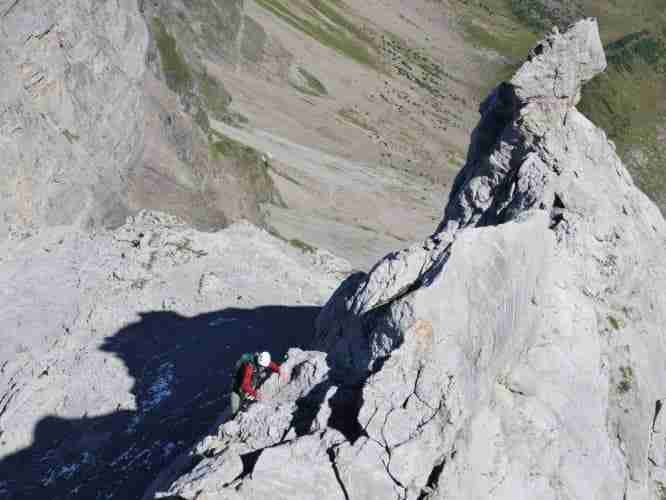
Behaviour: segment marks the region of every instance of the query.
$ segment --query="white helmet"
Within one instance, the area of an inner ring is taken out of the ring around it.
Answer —
[[[258,364],[263,367],[267,367],[270,365],[271,361],[271,356],[269,352],[264,351],[258,354],[257,359]]]

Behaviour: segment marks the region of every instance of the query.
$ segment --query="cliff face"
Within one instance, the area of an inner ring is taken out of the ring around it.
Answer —
[[[320,316],[319,344],[337,354],[337,364],[362,371],[388,359],[366,385],[359,423],[377,440],[398,414],[408,422],[423,421],[435,407],[439,416],[409,441],[433,466],[429,494],[434,498],[557,498],[565,494],[589,498],[658,498],[664,474],[663,463],[663,430],[656,426],[664,393],[664,241],[666,225],[658,210],[634,185],[605,135],[575,109],[581,85],[606,67],[594,21],[581,21],[563,34],[553,33],[538,44],[510,82],[499,86],[481,107],[482,119],[474,133],[467,163],[458,177],[437,233],[424,246],[386,257],[349,295],[331,299],[348,313]],[[408,446],[388,443],[390,468],[405,487],[426,485],[428,467],[413,468]],[[413,404],[398,391],[395,381],[406,376],[417,397]],[[428,346],[423,354],[413,352],[424,341]]]
[[[46,2],[21,1],[0,3],[0,67],[2,90],[0,98],[0,150],[2,179],[0,183],[0,236],[5,236],[14,227],[40,227],[72,224],[85,227],[118,227],[129,214],[143,208],[160,209],[174,214],[202,229],[219,228],[242,217],[261,224],[260,202],[281,202],[258,152],[211,131],[209,119],[230,119],[225,110],[231,100],[220,81],[206,72],[202,57],[232,57],[223,50],[235,44],[241,24],[241,3],[204,2],[193,7],[178,9],[168,1],[155,13],[156,7],[139,5],[135,0],[102,5],[89,1],[64,2],[55,0]],[[207,38],[184,27],[203,25]]]
[[[170,470],[170,477],[147,493],[163,490],[165,497],[202,499],[255,498],[265,494],[280,498],[538,498],[659,499],[666,489],[666,447],[663,411],[666,344],[663,326],[666,315],[665,223],[657,208],[638,190],[604,134],[575,109],[581,86],[606,67],[595,20],[582,20],[563,33],[553,32],[535,47],[513,78],[495,89],[481,107],[482,118],[473,135],[467,161],[456,180],[444,217],[436,232],[421,245],[388,255],[368,273],[349,276],[319,316],[313,352],[292,350],[285,367],[291,374],[291,383],[283,388],[271,382],[265,389],[270,401],[256,405],[226,424],[191,452],[198,465],[186,473]]]
[[[5,236],[12,226],[25,225],[39,226],[78,223],[84,225],[121,225],[128,213],[127,180],[135,166],[140,162],[144,138],[142,81],[144,77],[148,32],[134,2],[101,5],[96,2],[82,0],[41,2],[5,1],[0,4],[0,89],[0,170],[2,174],[0,182],[0,235]]]

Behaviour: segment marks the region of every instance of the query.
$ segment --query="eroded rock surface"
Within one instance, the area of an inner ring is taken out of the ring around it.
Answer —
[[[201,57],[231,57],[227,49],[241,43],[242,1],[182,3],[178,2],[147,3],[130,0],[100,4],[91,0],[0,1],[0,174],[0,238],[16,227],[37,228],[59,226],[115,228],[123,224],[127,216],[145,208],[172,213],[200,229],[218,229],[243,218],[259,224],[263,223],[260,203],[282,204],[258,152],[211,131],[208,118],[232,120],[226,109],[232,100],[219,79],[208,74]],[[237,50],[239,59],[251,49]]]
[[[148,32],[134,1],[99,4],[91,0],[69,1],[46,1],[0,1],[0,131],[0,237],[4,237],[12,225],[35,226],[71,224],[90,225],[121,225],[129,211],[126,179],[140,160],[143,147],[143,117],[144,101],[141,87],[145,70],[144,60],[148,43]]]
[[[316,315],[341,278],[350,272],[350,265],[323,252],[306,253],[243,221],[216,233],[199,232],[173,216],[152,212],[140,212],[115,231],[86,232],[65,227],[51,228],[32,233],[12,233],[12,238],[0,245],[0,401],[0,499],[69,498],[140,498],[155,476],[205,434],[227,405],[231,373],[236,360],[246,351],[269,349],[278,360],[292,346],[304,347],[310,341]]]
[[[666,344],[663,325],[666,318],[666,223],[656,207],[635,186],[607,137],[574,108],[582,85],[606,66],[595,20],[586,19],[561,34],[554,31],[538,44],[512,80],[499,86],[483,104],[466,163],[459,174],[439,228],[421,245],[391,254],[377,264],[369,274],[352,274],[338,289],[319,316],[313,352],[291,351],[286,367],[292,379],[288,387],[273,386],[269,400],[219,427],[219,432],[191,451],[192,464],[148,492],[164,498],[231,499],[270,495],[277,498],[358,499],[382,498],[425,499],[601,498],[623,500],[660,499],[666,491],[663,436]],[[210,485],[201,471],[231,480]]]

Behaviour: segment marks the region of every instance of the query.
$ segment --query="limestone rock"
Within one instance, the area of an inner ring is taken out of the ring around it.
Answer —
[[[467,163],[457,178],[431,253],[446,245],[445,259],[422,269],[380,263],[341,306],[329,301],[327,308],[346,308],[348,317],[319,322],[318,338],[337,352],[351,351],[349,357],[365,360],[365,371],[382,367],[366,381],[359,420],[369,434],[393,451],[389,468],[408,496],[420,489],[432,498],[560,498],[563,492],[592,498],[648,498],[656,472],[650,470],[647,460],[655,403],[663,392],[664,351],[662,322],[666,311],[664,253],[666,226],[658,210],[635,186],[605,135],[573,107],[581,85],[606,66],[594,21],[583,20],[563,34],[555,32],[538,44],[511,82],[499,86],[481,107],[482,119],[473,136]],[[379,310],[353,307],[368,296],[386,296]],[[423,261],[423,248],[403,252],[400,262]],[[362,325],[341,330],[339,324]],[[392,283],[403,282],[398,293]]]
[[[596,22],[592,19],[585,19],[575,24],[563,34],[556,29],[531,50],[528,60],[511,79],[511,83],[519,100],[525,105],[532,100],[553,99],[565,99],[570,105],[572,99],[578,99],[581,86],[606,68],[606,59]]]
[[[182,476],[173,484],[172,491],[175,491],[179,497],[187,499],[195,499],[201,490],[206,491],[209,497],[224,489],[224,487],[232,482],[243,473],[243,464],[239,454],[233,452],[233,450],[224,450],[222,453],[210,459],[205,459],[197,464],[192,471]],[[171,492],[167,495],[172,496]]]
[[[236,47],[242,24],[261,41],[261,26],[244,18],[242,1],[232,0],[221,5],[210,0],[190,4],[125,0],[100,5],[91,0],[0,1],[0,158],[0,237],[25,228],[66,225],[89,228],[117,228],[132,214],[143,208],[173,213],[200,229],[213,230],[242,219],[262,223],[261,202],[281,202],[258,152],[224,138],[211,136],[209,118],[228,119],[226,108],[232,100],[220,81],[207,73],[201,58],[220,59],[219,49]],[[264,45],[252,48],[253,57],[260,57]],[[192,33],[192,25],[204,30],[205,35]]]
[[[73,490],[80,499],[122,494],[127,498],[141,498],[152,481],[183,455],[182,463],[192,470],[185,483],[217,484],[238,476],[238,456],[217,457],[211,466],[191,464],[190,449],[227,407],[231,373],[238,358],[247,350],[269,349],[278,361],[289,347],[309,345],[317,312],[338,283],[337,275],[308,255],[245,221],[214,233],[199,232],[172,215],[141,211],[115,231],[100,230],[92,233],[68,227],[46,228],[0,243],[0,400],[0,499],[64,498]],[[290,353],[290,362],[304,364],[295,370],[289,389],[297,400],[309,384],[316,384],[328,370],[325,361]],[[218,452],[227,447],[215,437],[203,443],[202,450]],[[284,422],[289,424],[292,406],[283,404]],[[240,432],[248,435],[252,419],[240,426]],[[202,281],[215,284],[199,294]],[[258,446],[271,440],[254,439]],[[266,420],[266,414],[258,413],[256,418]],[[197,488],[184,484],[183,491]]]
[[[93,1],[51,1],[45,2],[3,2],[0,8],[2,23],[0,30],[0,168],[0,236],[5,236],[13,225],[56,225],[78,223],[84,225],[121,225],[128,213],[127,178],[142,155],[144,101],[141,88],[145,70],[144,60],[148,44],[148,32],[134,1],[100,5]]]
[[[423,244],[387,256],[368,273],[348,276],[319,315],[314,345],[317,350],[297,354],[301,364],[309,357],[328,365],[312,383],[287,386],[270,401],[270,412],[255,407],[234,419],[229,443],[244,442],[258,458],[254,471],[239,479],[229,498],[254,498],[274,490],[286,498],[298,495],[294,485],[303,477],[316,488],[312,498],[486,499],[557,498],[659,499],[664,490],[663,402],[666,372],[663,326],[666,315],[666,224],[657,208],[638,190],[604,134],[574,108],[581,85],[606,67],[595,20],[582,20],[563,33],[553,32],[538,44],[512,80],[499,86],[482,105],[480,122],[473,135],[466,164],[458,176],[439,227]]]

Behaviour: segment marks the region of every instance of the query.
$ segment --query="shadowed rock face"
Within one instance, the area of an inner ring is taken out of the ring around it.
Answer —
[[[174,469],[148,492],[147,497],[214,499],[274,497],[441,499],[538,498],[659,499],[665,490],[666,478],[663,410],[666,345],[662,329],[666,315],[666,224],[656,207],[636,188],[605,135],[574,108],[581,86],[606,67],[595,20],[582,20],[561,34],[554,31],[538,44],[512,80],[499,86],[484,102],[465,165],[458,177],[437,231],[421,245],[388,255],[367,274],[352,275],[340,286],[319,315],[313,352],[291,350],[285,367],[292,375],[287,388],[269,384],[264,390],[271,402],[254,406],[225,425],[191,452],[198,464],[188,472]]]

